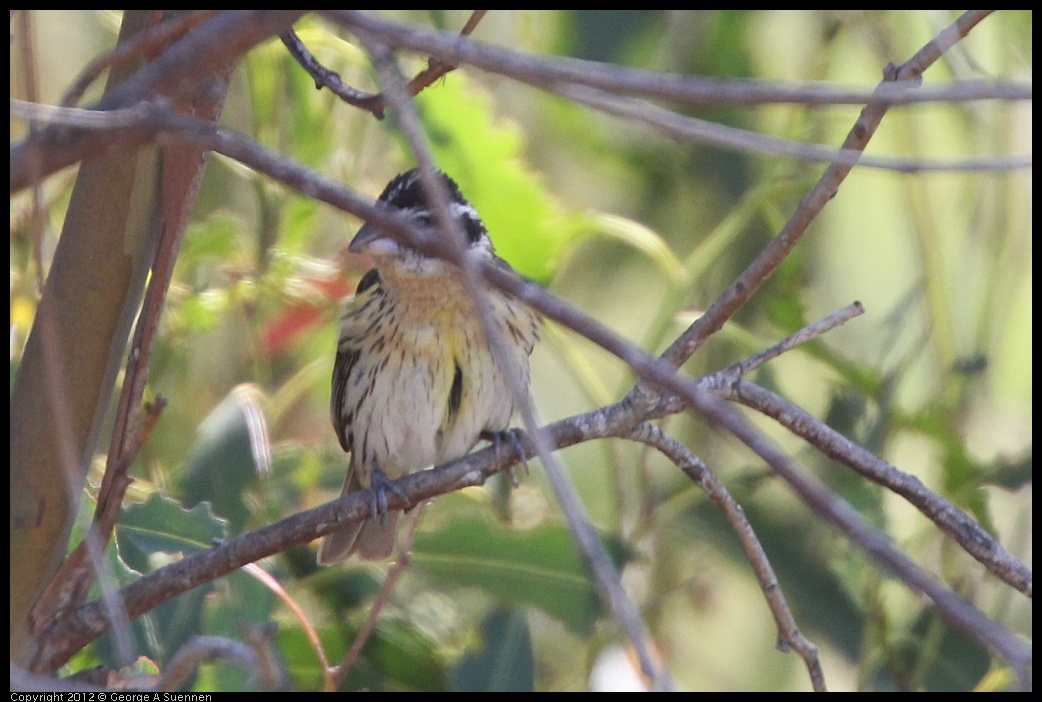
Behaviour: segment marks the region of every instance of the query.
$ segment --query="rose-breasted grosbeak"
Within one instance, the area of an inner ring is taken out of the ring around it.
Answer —
[[[386,235],[377,226],[365,224],[347,250],[371,255],[376,266],[361,278],[356,294],[345,304],[332,380],[331,419],[340,444],[351,456],[342,495],[372,486],[375,506],[387,480],[464,456],[482,439],[507,431],[514,410],[513,393],[506,373],[517,374],[528,387],[530,354],[538,338],[540,317],[520,301],[493,288],[488,289],[490,307],[510,350],[507,368],[502,368],[495,359],[458,269],[450,263],[424,255]],[[387,558],[395,549],[401,511],[393,511],[374,519],[356,523],[323,537],[317,560],[324,565],[339,562],[355,553],[367,560]],[[466,235],[469,249],[509,269],[509,264],[496,256],[484,224],[450,177],[439,174],[450,196],[449,211]],[[429,227],[433,217],[416,169],[393,178],[378,199]]]

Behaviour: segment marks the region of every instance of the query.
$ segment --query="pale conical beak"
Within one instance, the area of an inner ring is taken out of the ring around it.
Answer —
[[[352,253],[358,253],[372,255],[396,255],[400,249],[399,244],[393,239],[384,235],[378,227],[372,224],[366,223],[360,229],[348,246],[348,251]]]

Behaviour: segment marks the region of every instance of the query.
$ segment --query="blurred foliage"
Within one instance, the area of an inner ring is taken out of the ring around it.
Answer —
[[[685,368],[693,374],[712,372],[859,298],[867,315],[767,366],[756,378],[969,511],[1019,557],[1031,561],[1031,173],[942,173],[916,176],[857,169],[777,275]],[[327,423],[337,301],[353,289],[366,264],[343,251],[358,223],[222,157],[213,157],[186,237],[154,354],[148,395],[163,394],[170,402],[134,467],[135,485],[117,534],[116,577],[127,580],[170,559],[335,497],[347,463]],[[671,140],[643,126],[598,114],[502,78],[464,68],[427,89],[417,101],[438,163],[456,179],[486,221],[500,253],[519,270],[651,351],[660,351],[713,300],[780,227],[823,167]],[[478,489],[441,497],[428,510],[411,565],[399,582],[344,690],[544,690],[584,688],[597,657],[625,639],[599,606],[537,465],[495,521],[488,494]],[[774,626],[737,543],[718,511],[672,465],[629,444],[596,441],[561,452],[594,521],[625,569],[625,582],[646,616],[658,649],[682,688],[806,690],[807,678],[798,657],[776,651]],[[1003,664],[941,623],[921,598],[894,581],[812,515],[749,454],[689,416],[665,426],[711,465],[745,508],[765,545],[800,624],[820,649],[833,689],[995,689],[1010,681]],[[904,61],[956,15],[946,11],[492,11],[474,36],[520,49],[678,72],[873,85],[885,63]],[[275,40],[250,53],[240,65],[223,122],[371,196],[412,162],[395,129],[318,91]],[[258,580],[238,572],[176,599],[134,622],[138,651],[162,665],[187,637],[201,632],[236,637],[241,622],[279,622],[278,648],[293,690],[322,687],[319,658],[298,622]],[[1030,637],[1031,604],[995,581],[913,509],[764,422],[766,430],[913,557],[994,618]],[[1030,105],[987,102],[891,109],[869,151],[914,158],[1031,152]],[[261,564],[289,591],[316,630],[330,661],[341,661],[368,612],[384,567],[352,563],[320,570],[303,547]],[[618,398],[633,379],[623,365],[568,331],[550,325],[533,359],[533,390],[543,416],[555,420]],[[1031,77],[1031,12],[1014,10],[989,17],[925,76],[928,84],[959,78]],[[90,57],[112,45],[118,14],[34,12],[40,96],[53,103]],[[682,112],[780,137],[837,144],[858,115],[857,107],[676,107]],[[20,193],[11,203],[11,377],[37,303],[29,199]],[[319,59],[356,87],[373,89],[371,70],[351,37],[310,18],[297,29]],[[72,180],[61,174],[45,183],[42,258],[46,267]],[[201,668],[193,689],[255,689],[248,675],[219,663]],[[410,21],[458,29],[466,12],[403,13]],[[75,658],[69,669],[112,658],[101,641]],[[12,51],[12,96],[24,97],[24,77]],[[421,57],[403,56],[406,73],[423,68]]]

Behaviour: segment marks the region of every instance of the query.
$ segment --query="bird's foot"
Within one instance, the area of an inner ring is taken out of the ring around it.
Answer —
[[[515,428],[498,431],[483,431],[479,437],[491,442],[495,453],[499,456],[504,445],[508,444],[514,449],[518,461],[524,466],[526,475],[531,474],[527,459],[527,454],[521,439],[524,435],[523,429]],[[519,482],[513,464],[507,469],[513,486],[518,488]]]
[[[405,492],[394,481],[390,480],[374,461],[371,471],[369,488],[371,492],[371,516],[374,521],[379,519],[383,525],[383,518],[388,510],[388,491],[405,501],[409,499]]]

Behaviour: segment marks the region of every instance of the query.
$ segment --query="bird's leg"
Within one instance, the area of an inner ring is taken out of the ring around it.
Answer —
[[[525,450],[521,438],[524,434],[523,430],[515,428],[498,431],[481,431],[480,438],[491,442],[495,453],[499,455],[504,442],[508,442],[514,450],[519,461],[524,466],[526,475],[530,474],[530,469],[528,464]],[[508,469],[512,485],[516,488],[520,484],[512,464]]]
[[[374,521],[379,518],[382,525],[384,516],[388,510],[388,504],[387,491],[392,492],[404,501],[408,501],[408,496],[395,482],[390,480],[382,470],[374,459],[372,465],[370,477],[371,505],[371,516]]]

